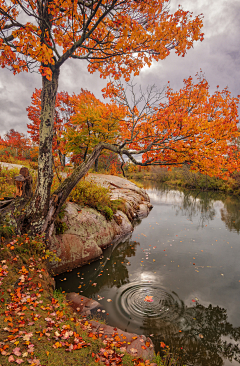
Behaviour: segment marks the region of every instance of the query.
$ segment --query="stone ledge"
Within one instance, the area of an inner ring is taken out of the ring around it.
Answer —
[[[121,343],[121,350],[130,354],[137,357],[141,357],[145,359],[152,359],[154,356],[154,347],[152,342],[150,338],[143,335],[138,335],[134,333],[129,333],[117,328],[91,320],[90,320],[88,325],[85,327],[88,332],[91,332],[98,337],[104,339],[112,341],[116,341]],[[90,315],[92,311],[96,311],[98,309],[102,309],[102,305],[98,302],[73,292],[66,295],[69,302],[69,304],[79,315],[83,316]],[[82,325],[84,328],[84,323]]]

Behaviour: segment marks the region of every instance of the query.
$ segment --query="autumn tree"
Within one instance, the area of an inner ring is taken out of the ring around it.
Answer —
[[[10,129],[4,136],[2,139],[0,136],[0,144],[2,148],[9,148],[16,157],[23,157],[23,156],[25,152],[25,156],[30,147],[29,140],[24,134],[19,132],[14,129]]]
[[[116,143],[120,141],[119,121],[124,118],[124,107],[118,106],[114,103],[103,103],[90,92],[82,89],[79,95],[74,94],[71,99],[71,102],[73,106],[73,113],[69,123],[67,126],[65,136],[66,146],[66,150],[72,153],[72,162],[78,162],[85,161],[88,155],[92,153],[94,147],[103,142],[112,143]],[[98,158],[95,159],[95,170],[98,171]]]
[[[128,80],[132,72],[137,75],[145,64],[150,66],[153,60],[157,61],[165,59],[169,54],[171,49],[175,49],[177,54],[183,56],[193,45],[193,41],[202,40],[203,36],[201,32],[202,22],[201,15],[193,18],[191,13],[180,8],[173,14],[170,14],[167,0],[64,0],[60,1],[44,0],[0,0],[0,47],[1,53],[0,62],[1,66],[12,70],[14,74],[24,71],[39,71],[42,78],[42,84],[38,168],[38,177],[37,188],[32,199],[25,208],[24,213],[16,219],[16,224],[20,232],[40,233],[45,232],[48,236],[52,231],[54,221],[62,205],[74,187],[91,166],[102,150],[111,147],[104,143],[99,144],[85,162],[75,169],[71,176],[65,180],[51,196],[51,188],[53,176],[52,161],[52,146],[54,127],[54,111],[60,71],[61,66],[70,58],[88,61],[88,72],[99,71],[101,76],[105,77],[111,74],[116,79],[122,76]],[[14,201],[8,209],[12,206],[23,205],[22,201]],[[118,152],[123,150],[120,144]]]
[[[125,106],[126,116],[121,125],[121,150],[134,164],[142,166],[156,165],[169,167],[186,165],[192,170],[213,176],[224,177],[228,176],[233,172],[239,170],[239,154],[236,154],[236,140],[240,135],[238,127],[238,107],[240,96],[234,98],[228,89],[218,90],[211,95],[209,91],[209,85],[201,71],[197,76],[197,82],[194,83],[192,77],[184,80],[184,87],[178,91],[174,91],[169,86],[164,90],[160,91],[154,86],[150,87],[144,92],[137,93],[132,83],[128,83],[128,88],[124,87],[122,83],[109,83],[104,90],[105,94],[120,105]]]
[[[60,164],[65,167],[65,148],[63,142],[63,136],[66,130],[68,124],[73,113],[73,107],[72,102],[70,96],[67,92],[58,92],[56,96],[54,116],[53,134],[52,147],[52,152],[53,156],[59,156]],[[39,138],[41,111],[41,89],[35,89],[35,90],[31,97],[32,101],[30,106],[26,109],[28,113],[28,117],[31,122],[28,125],[27,123],[28,131],[34,144],[39,145]]]
[[[125,161],[120,159],[119,155],[116,154],[111,151],[107,150],[104,150],[104,151],[99,158],[99,169],[100,169],[106,172],[110,172],[113,170],[114,166],[115,168],[118,173],[122,173],[125,177],[125,171],[121,168],[125,165]]]

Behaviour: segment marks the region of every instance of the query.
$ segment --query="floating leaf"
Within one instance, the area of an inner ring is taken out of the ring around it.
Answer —
[[[153,302],[154,300],[153,301],[153,296],[149,296],[147,295],[144,300],[146,302]]]

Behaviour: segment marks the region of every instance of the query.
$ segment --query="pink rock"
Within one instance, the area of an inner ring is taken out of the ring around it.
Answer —
[[[123,178],[109,175],[97,174],[89,174],[86,180],[92,180],[101,185],[110,188],[110,193],[111,199],[117,199],[122,198],[125,205],[125,210],[126,214],[119,210],[115,214],[113,219],[109,222],[100,212],[88,207],[83,207],[71,202],[68,202],[65,209],[65,215],[62,221],[66,224],[68,228],[63,234],[57,235],[53,235],[50,239],[50,250],[55,252],[61,260],[60,262],[55,261],[49,262],[49,269],[56,275],[83,265],[100,257],[102,253],[102,249],[113,243],[116,239],[120,240],[124,236],[133,230],[132,221],[134,218],[147,216],[151,207],[147,193],[133,183]]]

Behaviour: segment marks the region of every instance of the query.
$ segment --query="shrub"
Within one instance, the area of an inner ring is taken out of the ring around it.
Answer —
[[[6,197],[13,197],[16,189],[15,188],[15,184],[14,177],[19,174],[19,170],[17,169],[8,170],[7,168],[2,168],[0,165],[0,196],[1,198]]]
[[[89,181],[83,180],[82,179],[72,191],[69,197],[71,201],[75,202],[83,206],[87,205],[87,206],[95,208],[97,208],[97,206],[108,206],[110,199],[109,189],[103,187],[95,183]]]
[[[56,233],[57,235],[62,234],[68,229],[68,227],[66,223],[64,222],[62,222],[58,220],[56,220],[55,225]]]
[[[100,212],[105,216],[107,220],[111,220],[115,212],[119,209],[124,210],[125,206],[122,200],[110,200],[110,190],[95,183],[91,181],[82,180],[78,184],[72,191],[69,197],[70,200],[83,206],[87,206],[95,209]]]
[[[98,210],[102,212],[106,218],[107,220],[111,220],[113,216],[113,212],[111,208],[107,206],[103,206],[105,207],[100,208],[102,207],[98,207]]]

